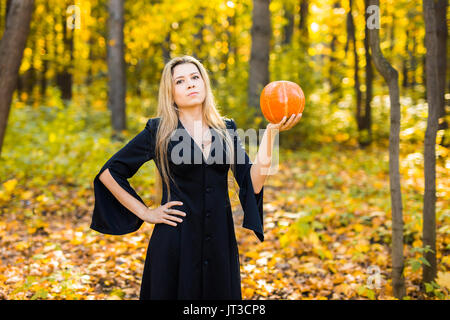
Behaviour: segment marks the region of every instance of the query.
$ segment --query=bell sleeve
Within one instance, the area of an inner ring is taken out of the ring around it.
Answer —
[[[138,134],[116,153],[106,162],[94,179],[94,187],[95,203],[90,228],[101,233],[115,235],[120,235],[130,233],[139,229],[143,221],[131,211],[121,204],[118,200],[100,180],[99,177],[103,171],[108,168],[111,175],[120,186],[141,202],[145,204],[127,180],[132,177],[144,163],[154,158],[154,119],[150,119],[143,130]]]
[[[234,174],[236,180],[240,188],[239,193],[239,197],[242,208],[244,212],[243,227],[253,231],[260,241],[264,242],[263,219],[263,200],[264,186],[259,193],[255,194],[251,178],[250,171],[252,163],[242,144],[241,140],[236,131],[237,128],[234,120],[230,119],[231,133],[234,142],[236,171]]]

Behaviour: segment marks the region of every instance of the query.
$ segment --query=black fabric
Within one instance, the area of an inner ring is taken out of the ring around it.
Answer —
[[[171,201],[182,201],[184,204],[171,207],[187,213],[183,220],[175,227],[163,223],[155,224],[148,246],[140,292],[140,299],[242,299],[241,292],[239,257],[228,191],[227,175],[231,165],[223,161],[211,162],[216,152],[222,152],[224,160],[226,156],[223,144],[219,147],[214,141],[219,137],[213,128],[210,129],[214,139],[210,149],[210,156],[205,160],[202,152],[179,120],[177,133],[183,132],[184,140],[175,134],[168,147],[169,168],[176,185],[170,180],[171,194]],[[136,231],[144,222],[121,204],[100,181],[97,177],[108,167],[114,179],[135,198],[144,203],[126,180],[133,176],[144,163],[155,158],[155,147],[156,133],[160,118],[151,118],[141,132],[108,160],[94,179],[95,204],[92,219],[91,228],[102,233],[120,235]],[[239,186],[239,197],[244,213],[243,227],[252,230],[260,241],[264,241],[263,226],[263,189],[256,195],[254,191],[250,174],[251,162],[236,132],[236,125],[233,119],[225,119],[226,125],[232,134],[235,148],[235,160],[244,159],[244,163],[237,163],[235,178]],[[188,144],[188,149],[181,149],[180,155],[186,150],[191,150],[191,163],[178,163],[172,160],[171,151],[178,152],[181,143]],[[161,205],[167,203],[167,191],[164,183]],[[194,159],[200,159],[201,163],[194,163]]]

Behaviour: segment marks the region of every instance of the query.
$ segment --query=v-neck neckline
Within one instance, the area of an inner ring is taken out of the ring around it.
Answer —
[[[179,128],[181,125],[181,128],[185,130],[188,135],[190,139],[193,143],[200,151],[204,163],[208,163],[209,158],[210,160],[211,155],[212,141],[212,136],[211,139],[211,145],[208,151],[207,159],[205,159],[205,156],[203,152],[202,148],[199,147],[195,140],[184,126],[179,118],[178,117]],[[212,129],[212,128],[208,126],[210,132]]]

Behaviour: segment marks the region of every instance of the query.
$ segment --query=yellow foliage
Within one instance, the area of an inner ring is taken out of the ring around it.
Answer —
[[[3,183],[3,187],[7,193],[11,193],[15,188],[17,185],[18,181],[15,179],[11,179]]]
[[[436,283],[440,285],[439,286],[446,288],[448,290],[450,290],[450,272],[443,272],[439,271],[437,275]]]

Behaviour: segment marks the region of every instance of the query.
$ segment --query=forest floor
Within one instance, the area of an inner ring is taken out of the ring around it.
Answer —
[[[237,241],[239,245],[243,299],[394,299],[391,278],[391,221],[387,149],[379,147],[373,147],[363,150],[330,144],[328,147],[313,151],[290,152],[281,158],[278,172],[267,179],[264,191],[264,221],[265,241],[260,243],[252,231],[242,228],[242,212],[234,191],[230,192],[233,208]],[[5,182],[0,190],[0,299],[138,299],[145,256],[153,225],[145,224],[136,232],[122,236],[104,235],[89,229],[94,200],[92,188],[81,189],[56,183],[46,186],[51,198],[19,184],[14,179]],[[425,294],[421,288],[421,241],[423,182],[423,161],[417,151],[402,155],[401,164],[403,204],[406,299],[448,299],[450,287],[450,202],[449,159],[438,159],[436,217],[438,277],[435,283],[427,286],[429,294]]]

